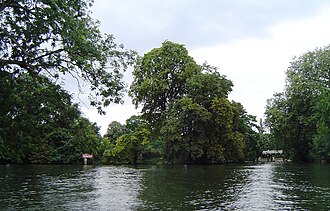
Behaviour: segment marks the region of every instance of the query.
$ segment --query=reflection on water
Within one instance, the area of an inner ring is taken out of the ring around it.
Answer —
[[[130,167],[108,166],[35,165],[0,165],[0,210],[120,210],[248,210],[330,210],[330,165],[319,165],[313,164],[305,165],[265,163],[267,164],[241,165],[231,165],[187,166],[183,165],[171,166],[141,166],[137,168]]]
[[[23,166],[11,165],[9,166],[0,166],[0,210],[6,209],[57,210],[89,210],[97,208],[97,210],[106,210],[110,209],[117,210],[125,210],[134,209],[138,204],[137,196],[140,190],[140,171],[133,168],[119,167],[101,167],[93,168],[90,166],[52,165],[27,165]]]
[[[95,200],[97,207],[103,210],[107,209],[118,210],[123,210],[134,209],[139,205],[139,201],[137,200],[137,196],[140,191],[140,171],[132,168],[116,167],[105,167],[101,168],[98,168],[95,178],[94,183],[95,190],[93,192],[93,200]]]
[[[275,183],[281,184],[282,190],[282,194],[276,198],[278,204],[282,205],[286,207],[293,208],[297,210],[330,210],[330,165],[319,165],[315,164],[305,165],[295,165],[291,164],[286,166],[280,166],[278,170],[275,174],[276,175]]]
[[[270,164],[254,166],[249,167],[243,170],[245,175],[247,175],[246,179],[243,186],[242,186],[241,190],[238,194],[237,200],[233,203],[233,207],[240,210],[265,210],[276,209],[277,207],[275,203],[275,197],[281,194],[281,188],[279,184],[274,183],[274,175],[273,173],[274,165]]]
[[[315,164],[305,165],[266,163],[267,164],[245,165],[221,165],[199,166],[169,166],[153,167],[145,170],[141,180],[142,188],[139,198],[142,202],[140,208],[144,210],[160,210],[164,208],[174,210],[217,210],[221,209],[226,210],[330,210],[330,165],[319,165]]]

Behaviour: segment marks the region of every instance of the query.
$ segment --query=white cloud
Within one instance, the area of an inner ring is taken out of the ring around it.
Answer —
[[[230,96],[234,100],[242,103],[249,113],[262,118],[267,99],[271,98],[274,92],[279,92],[284,89],[285,81],[285,72],[294,56],[299,56],[303,53],[329,44],[330,30],[327,26],[330,21],[330,10],[325,10],[315,17],[302,21],[289,22],[273,26],[268,30],[268,37],[263,39],[251,39],[239,40],[230,44],[217,46],[209,48],[200,48],[191,50],[191,55],[200,63],[206,60],[209,63],[220,68],[219,71],[234,82],[234,90]]]
[[[219,71],[234,82],[234,90],[230,96],[230,98],[242,103],[249,113],[262,118],[267,99],[271,98],[274,92],[279,92],[283,90],[285,83],[285,72],[293,58],[317,47],[321,47],[329,44],[330,32],[328,25],[330,18],[329,2],[325,1],[260,1],[256,0],[250,1],[222,1],[216,0],[205,3],[198,1],[170,1],[158,2],[146,0],[142,1],[121,1],[97,0],[93,9],[95,18],[101,20],[102,31],[109,33],[114,33],[119,42],[123,42],[126,47],[138,50],[141,54],[160,46],[162,41],[169,39],[175,42],[180,42],[187,45],[188,50],[199,64],[207,60],[209,64],[219,67]],[[82,110],[89,119],[102,127],[102,134],[104,133],[109,123],[114,120],[124,123],[127,118],[137,113],[129,98],[124,105],[112,105],[106,109],[108,115],[102,116],[98,115],[96,109],[82,106]],[[323,7],[323,11],[318,11]]]
[[[126,97],[125,99],[125,103],[123,104],[114,104],[109,106],[104,109],[106,111],[106,115],[100,115],[94,107],[90,107],[82,106],[81,109],[85,117],[86,116],[92,122],[96,122],[98,126],[102,127],[101,128],[101,134],[104,135],[107,129],[107,126],[113,121],[117,121],[121,123],[122,124],[124,124],[127,119],[134,115],[138,115],[140,111],[135,109],[135,108],[136,107],[131,104],[130,99]]]
[[[113,121],[117,121],[121,123],[121,124],[125,124],[125,121],[134,115],[138,115],[140,111],[140,109],[135,109],[135,107],[132,103],[132,101],[130,97],[126,94],[123,99],[124,103],[125,104],[111,104],[103,109],[106,113],[107,114],[103,115],[98,114],[97,110],[95,107],[89,106],[89,101],[87,100],[87,96],[89,92],[86,91],[86,95],[85,93],[82,101],[78,101],[80,104],[81,110],[84,116],[85,116],[92,122],[96,122],[99,127],[100,125],[101,129],[101,134],[104,135],[106,131],[109,124]],[[124,78],[123,79],[127,84],[129,86],[133,79],[132,73],[132,69],[128,69],[124,74]],[[128,86],[127,89],[129,88]]]

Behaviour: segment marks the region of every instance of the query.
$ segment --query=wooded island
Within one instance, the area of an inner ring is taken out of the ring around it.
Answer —
[[[221,74],[221,70],[206,63],[197,65],[184,45],[166,40],[157,48],[151,50],[142,56],[115,43],[113,36],[101,33],[98,22],[91,18],[89,9],[92,5],[90,0],[60,1],[26,0],[4,0],[0,6],[0,142],[0,163],[82,163],[82,154],[91,154],[97,162],[108,164],[183,163],[200,164],[254,161],[260,156],[263,150],[282,149],[286,158],[296,161],[330,161],[330,50],[329,46],[306,53],[292,61],[286,72],[286,85],[283,92],[275,94],[267,103],[265,121],[257,121],[255,116],[247,113],[242,104],[227,99],[234,86],[232,81]],[[126,90],[122,75],[129,67],[133,67],[133,81],[129,88],[128,93],[136,107],[142,108],[141,115],[129,118],[124,125],[116,121],[109,123],[106,135],[100,136],[100,128],[82,115],[77,104],[72,102],[73,96],[61,87],[61,76],[70,75],[77,80],[77,87],[83,81],[88,83],[91,91],[90,104],[99,110],[100,115],[105,114],[103,108],[113,103],[121,103]]]

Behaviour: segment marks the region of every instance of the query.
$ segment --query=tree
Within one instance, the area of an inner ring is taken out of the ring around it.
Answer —
[[[133,116],[126,121],[126,125],[123,127],[127,128],[124,134],[117,138],[114,145],[104,151],[103,157],[106,163],[125,164],[140,164],[144,162],[144,157],[146,145],[150,144],[150,132],[147,127],[144,121],[138,116]]]
[[[205,107],[210,107],[214,98],[227,98],[229,93],[232,91],[233,84],[232,81],[227,79],[226,76],[222,75],[218,72],[218,68],[205,63],[200,66],[200,71],[192,76],[187,81],[187,95],[195,102]]]
[[[28,73],[11,74],[4,71],[0,73],[2,80],[0,80],[0,98],[1,102],[0,107],[0,161],[20,163],[24,162],[37,163],[69,163],[78,162],[81,158],[81,154],[87,152],[97,156],[101,141],[97,127],[86,119],[82,118],[77,105],[71,102],[71,96],[64,90],[60,86],[53,83],[47,78],[39,74],[33,78]]]
[[[252,116],[248,116],[245,112],[243,106],[228,101],[228,95],[232,89],[233,83],[224,76],[219,73],[217,68],[204,63],[203,65],[197,65],[183,45],[165,41],[160,48],[155,48],[143,56],[136,65],[133,73],[134,79],[132,86],[130,88],[130,93],[136,106],[142,105],[142,117],[145,118],[150,126],[153,137],[161,137],[156,140],[163,140],[164,149],[163,153],[166,162],[173,163],[219,163],[227,161],[231,161],[238,162],[244,160],[244,146],[256,141],[251,128],[253,120]]]
[[[285,147],[283,146],[279,146],[279,144],[280,142],[274,140],[274,139],[268,129],[267,123],[265,120],[261,119],[260,119],[257,127],[259,139],[258,146],[259,153],[257,153],[258,157],[261,155],[262,151],[264,151],[274,149],[282,149]]]
[[[41,143],[45,143],[45,146],[48,145],[47,150],[48,148],[47,154],[45,154],[41,151],[43,147],[40,149],[36,151],[33,151],[33,158],[29,160],[35,163],[76,163],[81,161],[81,155],[85,153],[92,154],[96,159],[101,151],[101,137],[98,132],[99,129],[87,119],[82,117],[79,117],[72,122],[69,128],[60,128],[62,127],[55,128],[49,133],[46,135],[46,139]],[[43,155],[40,161],[40,153]]]
[[[57,85],[52,84],[46,77],[40,76],[33,78],[27,74],[12,75],[6,72],[0,72],[3,80],[0,81],[0,96],[1,102],[0,121],[0,126],[3,132],[0,135],[3,141],[3,147],[1,150],[3,155],[2,159],[7,159],[16,162],[22,162],[28,159],[29,155],[36,147],[41,146],[46,134],[56,127],[68,127],[72,121],[80,115],[77,105],[71,104],[71,96],[69,95]]]
[[[120,136],[125,134],[126,130],[125,126],[120,123],[116,121],[112,121],[108,126],[107,131],[104,136],[109,142],[111,144],[115,144],[115,142]]]
[[[244,160],[244,135],[238,130],[234,126],[234,121],[238,121],[237,115],[235,119],[235,113],[239,114],[235,107],[225,98],[215,98],[212,103],[211,110],[213,114],[213,118],[216,124],[215,126],[216,132],[214,136],[217,144],[215,145],[221,145],[223,148],[223,156],[225,160],[238,162]],[[217,160],[220,158],[212,158]],[[216,153],[212,153],[213,156]]]
[[[102,138],[100,134],[100,128],[94,123],[90,122],[87,118],[83,117],[80,116],[80,117],[76,119],[73,123],[70,128],[71,136],[73,140],[74,145],[73,145],[76,153],[75,156],[75,161],[80,159],[83,153],[92,154],[94,159],[95,158],[100,158],[101,156],[102,144]]]
[[[262,151],[261,150],[260,141],[261,143],[261,137],[263,134],[260,130],[260,125],[259,127],[256,123],[256,117],[247,113],[242,104],[233,101],[232,103],[234,115],[233,122],[233,130],[238,132],[243,135],[244,147],[244,159],[247,160],[251,161],[255,161],[257,157],[261,155]]]
[[[328,159],[328,147],[329,139],[327,139],[329,131],[329,121],[325,118],[326,114],[329,100],[328,95],[330,88],[329,68],[330,47],[329,46],[308,52],[299,57],[294,59],[286,73],[287,77],[286,87],[284,92],[276,95],[269,102],[266,110],[267,120],[270,127],[272,136],[285,147],[286,152],[295,160],[300,161],[309,161],[314,158],[323,159]]]
[[[91,97],[91,104],[97,107],[102,114],[102,105],[105,106],[112,102],[119,103],[123,94],[124,84],[121,70],[125,70],[134,60],[135,53],[127,50],[123,50],[123,46],[115,44],[113,35],[102,35],[99,29],[99,22],[92,19],[89,10],[92,4],[92,0],[17,0],[5,0],[0,2],[0,71],[5,71],[14,74],[27,73],[33,77],[41,74],[57,80],[61,74],[68,74],[77,79],[77,81],[84,80],[90,82],[90,89],[95,93]]]
[[[330,92],[325,89],[322,89],[321,94],[320,92],[319,100],[315,106],[314,109],[314,114],[313,119],[315,118],[317,123],[316,128],[317,126],[315,137],[314,135],[313,142],[313,149],[312,154],[314,158],[315,159],[319,161],[324,160],[328,162],[330,162]]]
[[[199,67],[193,59],[193,58],[188,55],[188,51],[182,45],[168,41],[165,41],[160,48],[156,48],[145,54],[137,63],[133,72],[134,79],[130,88],[129,95],[133,98],[133,102],[137,108],[137,106],[142,105],[142,112],[146,119],[150,121],[161,122],[160,118],[163,111],[165,111],[168,107],[169,103],[184,96],[186,92],[186,83],[189,78],[201,70]]]
[[[211,120],[211,115],[207,109],[196,103],[194,103],[189,97],[184,97],[172,103],[168,110],[165,111],[167,117],[161,128],[161,133],[164,138],[164,155],[167,162],[182,163],[206,163],[205,154],[205,147],[208,141],[206,132],[207,122]]]

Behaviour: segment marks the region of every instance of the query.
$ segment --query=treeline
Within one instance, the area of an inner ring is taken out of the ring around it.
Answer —
[[[217,68],[204,64],[198,66],[183,45],[165,41],[160,48],[154,49],[137,60],[133,73],[134,79],[129,92],[136,106],[142,106],[141,116],[131,116],[123,126],[117,122],[110,123],[104,137],[100,136],[98,126],[82,116],[77,104],[72,103],[71,96],[58,85],[47,77],[42,75],[32,75],[22,72],[14,74],[7,71],[0,71],[1,77],[0,86],[1,90],[0,99],[2,101],[0,115],[0,162],[31,163],[81,163],[83,153],[93,154],[96,161],[111,164],[173,163],[215,163],[253,161],[261,152],[259,127],[256,123],[254,116],[248,115],[240,103],[228,100],[228,95],[233,85],[231,81],[219,74]]]
[[[218,72],[218,69],[207,64],[199,65],[189,56],[186,48],[182,45],[168,41],[165,41],[160,48],[156,48],[147,53],[137,61],[133,73],[134,79],[129,91],[135,105],[142,107],[141,116],[133,117],[127,121],[126,125],[121,125],[117,122],[111,122],[105,137],[109,144],[109,148],[105,151],[104,156],[106,163],[142,163],[155,158],[166,163],[210,163],[241,162],[245,160],[254,160],[261,153],[260,142],[260,136],[256,122],[255,117],[248,114],[240,103],[228,100],[228,95],[232,89],[233,83]]]
[[[266,110],[266,121],[257,123],[255,117],[247,113],[241,103],[228,100],[228,95],[232,91],[233,83],[219,72],[217,68],[207,64],[198,65],[183,45],[167,41],[163,42],[161,47],[154,49],[142,56],[115,43],[113,35],[100,33],[99,23],[90,17],[91,0],[60,1],[18,0],[0,2],[0,163],[80,163],[82,153],[93,154],[96,161],[111,164],[171,163],[194,163],[199,164],[253,161],[261,154],[262,150],[273,149],[284,149],[287,158],[299,161],[330,161],[330,83],[329,79],[330,55],[330,47],[315,50],[293,60],[287,72],[287,82],[284,92],[275,94],[268,102]],[[140,116],[132,116],[123,125],[117,122],[110,123],[106,134],[102,137],[96,124],[83,117],[77,104],[72,103],[72,96],[61,87],[63,75],[68,75],[77,80],[79,90],[82,82],[90,86],[90,104],[104,114],[103,108],[112,103],[121,103],[126,85],[122,79],[123,73],[129,66],[133,66],[133,81],[128,91],[135,106],[142,108]]]
[[[304,162],[317,161],[330,162],[330,45],[304,54],[294,59],[291,64],[286,73],[286,85],[284,91],[280,93],[276,93],[268,102],[266,110],[266,121],[270,131],[270,136],[273,143],[279,148],[284,149],[287,157],[295,161]]]
[[[91,0],[57,0],[53,1],[33,0],[6,0],[0,2],[0,143],[0,162],[12,162],[19,163],[23,162],[38,163],[72,163],[81,162],[82,153],[89,153],[97,157],[104,152],[102,138],[99,134],[99,128],[81,115],[77,105],[71,102],[71,96],[58,85],[63,83],[62,76],[68,76],[77,81],[79,90],[83,84],[88,84],[90,91],[90,104],[98,109],[99,113],[104,114],[103,107],[113,103],[121,103],[125,85],[122,80],[123,74],[127,67],[135,62],[136,53],[132,51],[123,49],[122,45],[116,44],[112,35],[102,33],[99,29],[99,22],[90,17]]]
[[[238,162],[248,159],[253,161],[260,150],[254,116],[248,115],[240,103],[228,101],[228,95],[232,88],[232,82],[218,72],[216,68],[206,64],[198,65],[188,54],[184,46],[167,41],[161,46],[140,57],[133,51],[123,49],[122,45],[115,44],[113,35],[103,34],[99,29],[99,22],[90,18],[90,8],[93,1],[86,0],[62,1],[18,0],[1,2],[0,9],[0,76],[1,100],[0,121],[0,162],[59,163],[72,163],[81,162],[81,154],[86,153],[93,154],[96,159],[109,163],[142,163],[152,160],[171,163],[209,163]],[[103,107],[113,103],[121,103],[126,86],[122,79],[124,71],[134,64],[134,80],[129,91],[135,105],[143,107],[141,116],[133,116],[123,125],[112,123],[105,137],[100,136],[98,126],[82,116],[77,105],[72,102],[70,94],[61,88],[61,76],[68,75],[77,80],[79,90],[82,83],[87,83],[91,89],[90,104],[98,109],[100,114],[104,114]],[[112,133],[111,128],[121,128],[118,133]]]
[[[102,147],[102,138],[99,134],[99,128],[81,115],[77,104],[73,104],[70,95],[58,85],[50,82],[48,78],[41,76],[32,77],[25,73],[13,75],[5,71],[0,71],[0,102],[0,162],[29,163],[74,163],[81,162],[82,153],[88,152],[98,156]]]

